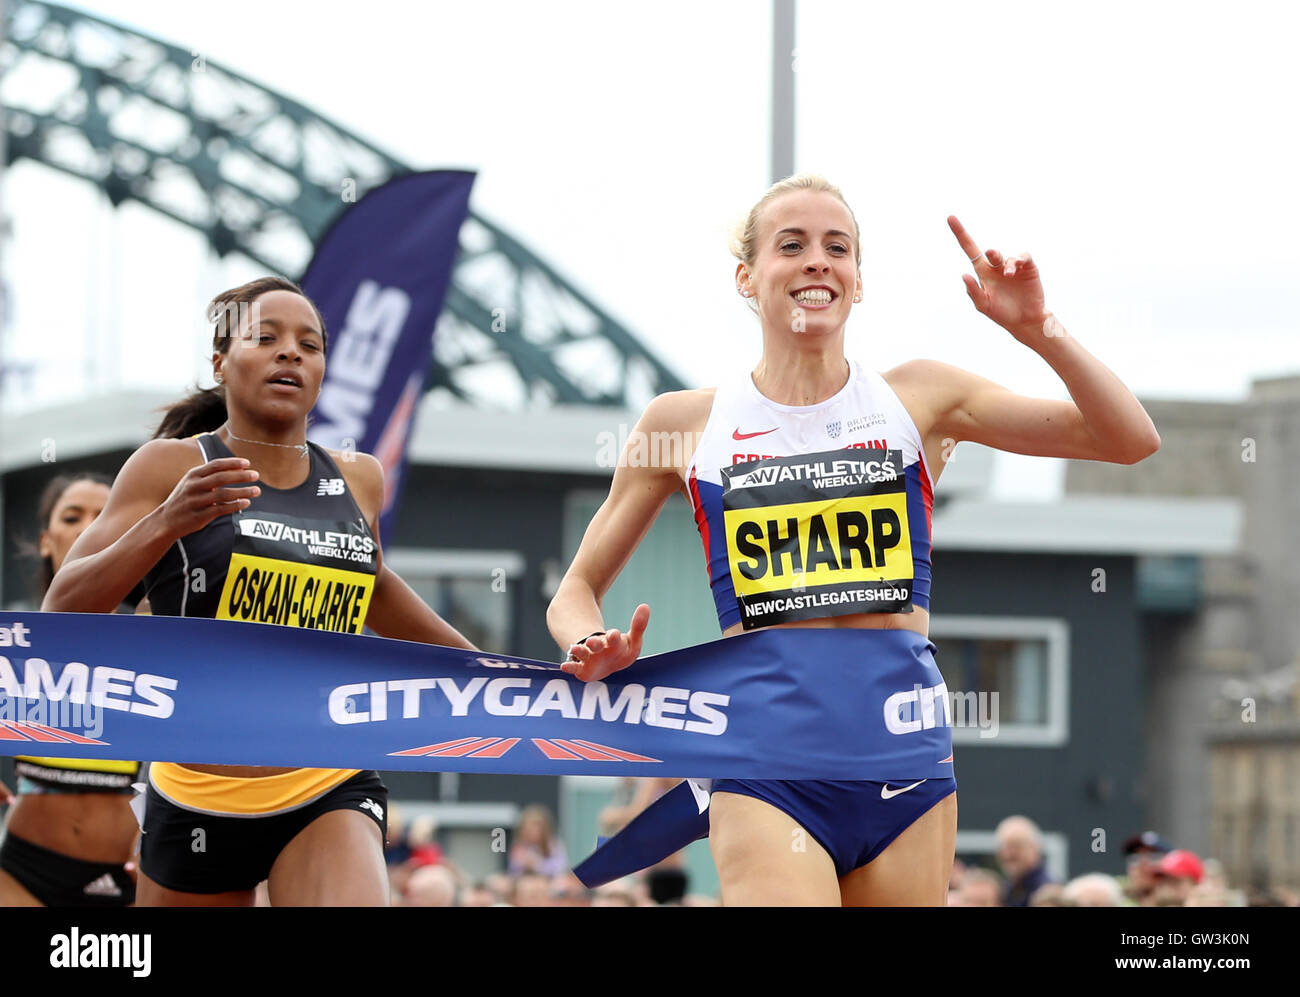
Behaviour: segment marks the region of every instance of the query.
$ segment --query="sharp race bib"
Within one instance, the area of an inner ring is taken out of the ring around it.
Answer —
[[[901,450],[866,449],[764,459],[721,469],[723,488],[722,502],[731,575],[745,630],[790,621],[862,613],[911,612],[913,564]]]
[[[358,634],[362,633],[373,588],[376,567],[375,542],[359,522],[316,520],[255,511],[234,515],[235,538],[216,618]]]

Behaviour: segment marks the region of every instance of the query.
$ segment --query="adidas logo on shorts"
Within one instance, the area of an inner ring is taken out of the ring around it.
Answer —
[[[90,896],[104,896],[117,897],[122,895],[122,891],[109,873],[105,873],[84,887],[83,894]]]
[[[345,488],[345,483],[343,478],[324,478],[319,480],[317,497],[326,496],[340,496],[344,494]]]
[[[378,820],[383,821],[383,807],[371,799],[367,798],[366,800],[358,805],[360,808],[369,810],[375,815]]]

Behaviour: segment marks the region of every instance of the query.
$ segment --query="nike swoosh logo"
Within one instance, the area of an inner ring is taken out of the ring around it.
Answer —
[[[776,431],[777,427],[766,431],[751,433],[740,434],[739,428],[733,431],[733,439],[737,441],[742,441],[767,434]]]
[[[928,781],[923,779],[908,786],[898,789],[891,790],[888,783],[882,786],[881,797],[884,801],[907,792],[926,781]]]

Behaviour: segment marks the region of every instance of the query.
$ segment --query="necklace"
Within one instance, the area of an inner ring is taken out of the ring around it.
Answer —
[[[306,442],[299,444],[289,444],[291,445],[249,440],[236,435],[230,427],[228,421],[222,425],[227,431],[229,436],[238,441],[251,444],[284,448],[297,450],[300,457],[304,458],[308,456],[308,446]]]

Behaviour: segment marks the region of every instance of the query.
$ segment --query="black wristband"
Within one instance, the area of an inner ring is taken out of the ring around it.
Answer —
[[[596,636],[604,636],[608,631],[596,631],[579,640],[572,643],[585,646],[587,641]],[[572,661],[576,660],[570,651],[569,656],[565,659],[568,661]]]

